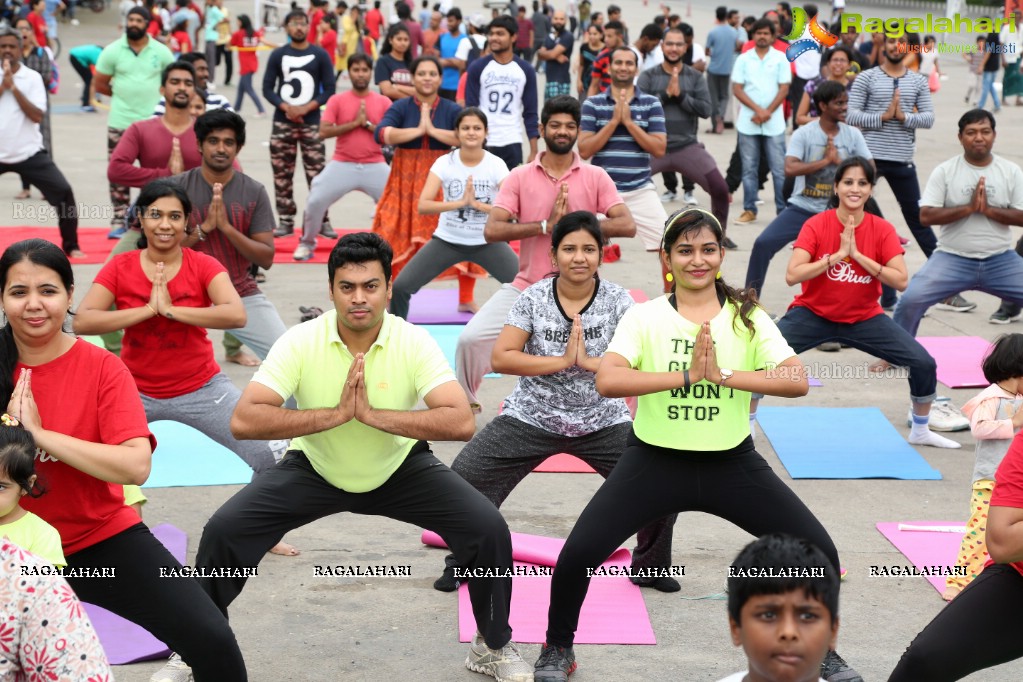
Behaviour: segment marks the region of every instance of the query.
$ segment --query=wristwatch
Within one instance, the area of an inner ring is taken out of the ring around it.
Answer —
[[[720,380],[719,385],[723,385],[732,377],[734,373],[732,369],[719,368],[719,372],[721,376]]]

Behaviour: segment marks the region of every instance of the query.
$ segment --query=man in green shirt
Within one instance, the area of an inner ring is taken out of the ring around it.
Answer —
[[[509,682],[533,682],[533,669],[519,656],[508,621],[511,596],[511,540],[507,524],[492,503],[431,453],[427,440],[470,440],[476,427],[467,399],[436,342],[427,331],[386,312],[391,296],[391,247],[378,234],[358,232],[339,239],[328,259],[329,289],[335,309],[287,331],[275,344],[239,400],[231,421],[236,438],[294,440],[281,462],[255,479],[212,515],[203,532],[195,565],[207,575],[245,575],[261,558],[286,532],[328,515],[344,511],[386,516],[438,532],[470,574],[469,593],[478,630],[465,663],[467,668]],[[223,612],[244,588],[246,577],[200,578],[200,583]],[[294,396],[298,410],[283,409],[285,399]],[[421,400],[427,409],[416,409]]]
[[[123,133],[132,123],[152,117],[154,108],[160,99],[161,76],[163,69],[175,61],[169,48],[150,37],[146,30],[152,20],[149,11],[141,6],[135,6],[127,14],[125,35],[104,48],[97,61],[94,85],[96,93],[112,96],[108,125],[108,161]],[[112,229],[107,238],[118,239],[124,234],[124,217],[130,201],[129,187],[110,183],[110,196],[113,207]]]

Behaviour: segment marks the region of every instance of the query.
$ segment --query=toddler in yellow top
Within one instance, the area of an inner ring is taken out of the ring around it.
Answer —
[[[16,419],[4,413],[0,427],[0,537],[5,537],[13,543],[58,567],[66,566],[59,534],[54,528],[39,517],[19,506],[21,498],[26,495],[38,498],[43,492],[37,484],[37,476],[34,469],[36,446],[33,436],[21,427]]]

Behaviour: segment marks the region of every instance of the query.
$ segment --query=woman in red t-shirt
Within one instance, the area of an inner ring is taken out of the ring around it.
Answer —
[[[73,274],[70,262],[59,247],[45,240],[33,239],[14,243],[0,256],[0,295],[6,321],[0,332],[0,404],[30,432],[37,443],[37,472],[48,488],[47,496],[23,499],[22,505],[58,529],[67,563],[66,579],[81,600],[98,605],[140,625],[177,650],[192,667],[197,680],[245,680],[245,664],[226,618],[194,580],[160,578],[160,569],[181,566],[124,502],[123,485],[143,483],[149,475],[154,443],[135,384],[122,362],[114,355],[63,332],[63,324],[72,304]]]
[[[890,676],[887,682],[943,682],[962,679],[972,673],[1023,657],[1023,640],[1019,632],[1020,614],[1023,610],[1023,537],[1019,532],[1023,518],[1023,433],[1018,433],[996,472],[986,527],[986,538],[990,559],[983,571],[946,606],[915,638]],[[987,679],[1012,679],[1014,675],[1007,672]]]
[[[253,27],[250,17],[245,14],[241,14],[237,17],[239,30],[232,34],[230,41],[231,48],[238,52],[240,79],[234,109],[240,113],[244,95],[248,94],[254,102],[260,116],[265,115],[263,105],[252,83],[255,74],[258,70],[259,65],[257,50],[260,46],[277,47],[263,39],[263,29],[256,31]]]
[[[224,267],[214,258],[182,245],[185,239],[204,238],[203,226],[187,227],[192,205],[182,188],[169,180],[156,180],[145,186],[137,202],[144,235],[139,241],[140,249],[115,256],[98,272],[75,317],[74,328],[78,334],[102,334],[125,329],[121,358],[134,377],[150,422],[165,419],[186,423],[233,451],[257,473],[275,465],[275,451],[268,441],[238,441],[230,433],[230,418],[241,392],[218,367],[206,329],[232,329],[245,325],[246,311]],[[224,211],[221,186],[216,183],[209,215]]]
[[[886,315],[878,302],[882,283],[902,292],[907,287],[908,275],[900,242],[893,226],[883,219],[865,212],[864,208],[875,184],[875,171],[872,161],[854,155],[843,160],[835,171],[833,204],[838,206],[808,219],[796,240],[786,274],[787,285],[802,284],[802,290],[778,324],[779,329],[797,354],[828,341],[839,341],[898,367],[908,367],[912,406],[910,444],[959,449],[962,445],[932,432],[928,426],[931,403],[936,396],[936,363],[927,351],[907,332]],[[755,401],[751,406],[751,420],[755,415]]]

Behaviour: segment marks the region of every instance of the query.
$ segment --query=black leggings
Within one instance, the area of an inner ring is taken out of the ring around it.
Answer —
[[[180,655],[191,668],[196,682],[244,682],[247,678],[244,662],[238,644],[226,618],[193,577],[160,577],[160,567],[182,567],[142,522],[118,534],[67,557],[68,569],[114,567],[115,578],[66,578],[80,600],[100,606],[144,628]]]
[[[1010,565],[993,565],[984,569],[952,602],[945,606],[914,640],[890,676],[889,682],[948,682],[961,679],[974,672],[1023,657],[1023,644],[1018,625],[1023,606],[1023,576]]]
[[[566,647],[573,645],[581,607],[590,584],[585,569],[598,566],[631,535],[656,519],[682,511],[702,511],[730,521],[756,537],[773,532],[782,532],[811,541],[821,549],[837,569],[839,562],[836,548],[824,527],[791,489],[787,487],[755,449],[750,437],[731,450],[707,452],[677,450],[653,446],[642,442],[633,434],[617,465],[583,511],[568,538],[553,573],[546,643]]]

